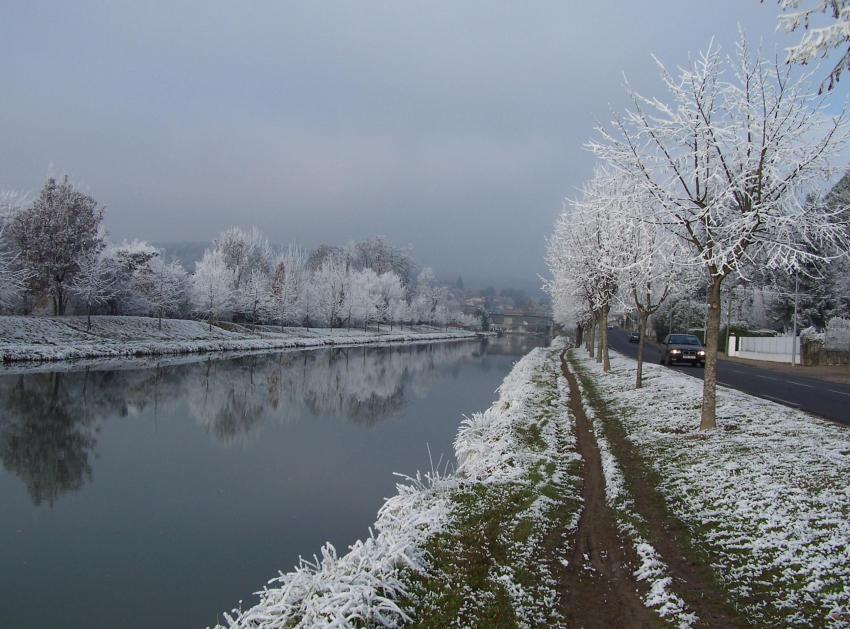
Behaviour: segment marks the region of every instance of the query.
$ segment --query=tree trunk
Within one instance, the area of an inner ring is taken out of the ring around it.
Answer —
[[[637,367],[635,387],[637,389],[642,388],[642,370],[644,357],[645,345],[646,329],[648,317],[648,313],[642,309],[639,309],[639,342],[637,362]]]
[[[601,309],[596,315],[598,332],[597,331],[598,339],[596,346],[596,355],[595,359],[597,363],[602,363],[603,345],[603,317]]]
[[[700,430],[704,431],[716,428],[716,394],[718,343],[721,314],[721,299],[720,290],[723,277],[713,276],[709,285],[708,304],[708,312],[706,336],[703,398],[700,425]]]
[[[88,304],[87,315],[87,330],[91,332],[91,312],[92,308],[90,303]]]
[[[590,327],[589,332],[587,336],[587,342],[586,349],[590,357],[593,357],[594,353],[595,338],[596,332],[596,319],[594,314],[590,322]]]
[[[575,346],[580,347],[583,342],[583,328],[580,323],[576,325],[576,331]]]
[[[601,314],[602,320],[600,329],[601,335],[602,358],[603,366],[603,372],[610,372],[610,358],[608,348],[608,319],[610,307],[607,305],[602,308]]]

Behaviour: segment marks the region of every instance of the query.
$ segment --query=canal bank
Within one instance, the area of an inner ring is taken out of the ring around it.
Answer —
[[[479,338],[491,334],[457,329],[442,329],[425,325],[408,326],[404,329],[377,326],[367,330],[346,328],[308,328],[265,326],[250,326],[227,323],[209,325],[205,322],[179,319],[156,319],[146,316],[91,316],[91,326],[85,317],[0,316],[0,363],[47,362],[108,358],[173,355],[200,353],[261,351],[398,343],[425,342]]]

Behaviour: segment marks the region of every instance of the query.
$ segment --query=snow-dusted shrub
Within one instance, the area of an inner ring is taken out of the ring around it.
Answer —
[[[812,327],[804,328],[800,333],[801,345],[815,344],[820,347],[824,346],[825,337],[823,332],[819,332],[816,328]]]
[[[824,346],[826,350],[841,351],[846,351],[850,350],[850,320],[836,317],[832,319],[827,323],[826,330],[824,334]]]

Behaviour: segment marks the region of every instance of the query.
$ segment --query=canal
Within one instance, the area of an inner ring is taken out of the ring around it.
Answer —
[[[430,468],[429,451],[434,462],[453,463],[452,443],[462,415],[486,408],[496,398],[495,390],[517,359],[535,344],[529,336],[419,345],[268,353],[226,358],[220,356],[142,367],[127,365],[20,374],[0,374],[0,617],[4,627],[177,628],[214,626],[223,611],[257,601],[253,594],[281,570],[289,571],[301,556],[310,557],[328,540],[341,551],[365,535],[385,497],[395,494],[395,472],[410,474]]]

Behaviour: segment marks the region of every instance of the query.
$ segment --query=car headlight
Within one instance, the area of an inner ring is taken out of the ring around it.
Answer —
[[[704,350],[700,350],[696,353],[698,353],[698,355],[705,355],[706,352]]]
[[[676,349],[672,349],[671,348],[670,353],[676,354],[681,353],[681,350]]]

